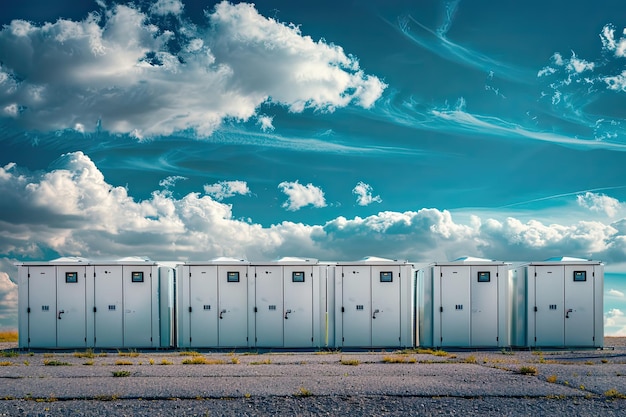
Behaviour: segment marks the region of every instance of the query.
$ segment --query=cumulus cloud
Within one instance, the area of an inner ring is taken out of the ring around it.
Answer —
[[[157,15],[166,15],[170,14],[175,15],[181,15],[183,11],[184,7],[183,3],[179,0],[157,0],[150,8],[150,12]]]
[[[179,199],[165,191],[154,191],[149,199],[137,202],[124,188],[109,185],[91,159],[80,151],[64,155],[55,165],[59,168],[39,174],[19,171],[13,163],[0,168],[0,193],[9,198],[0,200],[0,253],[19,258],[42,258],[43,254],[53,252],[63,255],[76,255],[88,257],[118,257],[124,254],[144,254],[154,259],[206,259],[217,256],[233,256],[254,259],[269,259],[288,250],[294,256],[310,256],[315,245],[311,238],[320,227],[286,222],[268,227],[233,219],[231,206],[199,193],[190,193]],[[224,192],[243,192],[246,188],[245,183],[232,182],[231,188],[226,187]]]
[[[0,169],[0,254],[20,259],[41,257],[51,253],[92,257],[115,257],[131,253],[147,255],[154,259],[206,259],[217,256],[234,256],[263,260],[286,255],[316,257],[322,259],[358,259],[367,254],[420,261],[447,260],[468,254],[492,259],[511,260],[534,260],[563,255],[597,259],[609,262],[623,259],[626,253],[626,219],[609,224],[598,221],[580,221],[569,224],[550,224],[535,220],[523,221],[514,217],[496,218],[470,216],[468,221],[457,221],[450,211],[430,208],[403,212],[384,211],[364,218],[337,217],[323,224],[308,224],[285,222],[267,227],[254,223],[253,219],[242,221],[233,218],[232,206],[218,200],[233,195],[250,193],[244,181],[226,181],[206,186],[207,195],[191,193],[178,198],[166,190],[157,190],[147,199],[138,202],[125,188],[109,184],[91,159],[80,151],[61,156],[54,169],[40,173],[31,173],[11,162]],[[294,211],[306,206],[322,207],[326,205],[323,190],[311,184],[304,185],[297,182],[282,182],[278,187],[289,197],[282,207]]]
[[[363,182],[359,182],[351,192],[357,196],[357,204],[361,206],[365,206],[369,205],[374,202],[378,202],[379,203],[383,201],[379,195],[375,196],[372,195],[373,189],[370,185]]]
[[[618,212],[622,207],[622,204],[616,199],[603,194],[599,194],[591,192],[587,192],[577,196],[577,202],[580,206],[595,212],[603,212],[610,217],[615,217]]]
[[[623,298],[625,295],[624,293],[618,290],[612,289],[610,289],[607,293],[607,295],[615,297]]]
[[[39,26],[22,20],[14,20],[0,31],[0,117],[13,117],[27,129],[50,130],[75,129],[86,132],[102,129],[115,133],[129,134],[140,139],[183,131],[193,131],[202,138],[211,135],[225,119],[245,121],[255,116],[261,104],[271,103],[287,107],[290,112],[301,112],[307,109],[330,111],[353,104],[369,109],[387,87],[379,78],[364,73],[355,57],[345,53],[341,47],[304,35],[296,25],[283,23],[260,15],[252,4],[221,2],[207,14],[207,26],[198,26],[182,19],[183,4],[177,0],[158,0],[147,12],[134,5],[113,5],[80,21],[63,19]],[[165,27],[160,27],[157,18],[170,13],[179,17]]]
[[[232,197],[238,194],[241,195],[246,195],[251,193],[246,182],[244,181],[222,181],[217,183],[209,185],[205,185],[204,188],[205,193],[210,196],[219,201],[220,201],[226,198]]]
[[[619,309],[612,309],[608,312],[604,314],[604,327],[606,336],[625,337],[626,335],[626,317],[624,313]]]
[[[327,206],[325,199],[323,190],[310,183],[306,185],[302,185],[297,181],[294,182],[281,182],[278,186],[279,189],[288,196],[288,200],[283,203],[282,207],[283,207],[290,211],[296,211],[306,206],[311,205],[319,208]]]
[[[0,329],[10,328],[13,329],[17,328],[18,294],[17,284],[10,280],[9,275],[5,272],[0,271]]]

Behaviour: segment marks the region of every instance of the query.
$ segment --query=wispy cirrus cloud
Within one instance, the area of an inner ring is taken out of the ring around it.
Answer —
[[[449,39],[447,34],[452,25],[460,0],[453,0],[445,3],[444,18],[438,28],[434,30],[428,27],[409,14],[399,17],[396,23],[388,22],[394,26],[408,39],[421,47],[442,58],[480,71],[486,74],[491,72],[502,78],[526,83],[533,76],[530,71],[495,59],[476,50],[464,46]]]

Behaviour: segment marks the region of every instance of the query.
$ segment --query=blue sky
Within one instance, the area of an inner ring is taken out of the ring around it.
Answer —
[[[74,255],[108,259],[134,254],[158,260],[204,260],[224,255],[263,261],[283,256],[305,256],[328,260],[354,260],[370,255],[422,262],[448,260],[467,255],[509,261],[543,260],[557,255],[602,260],[611,276],[606,281],[606,334],[626,334],[625,301],[626,234],[626,4],[619,0],[559,2],[473,1],[258,1],[254,3],[164,0],[135,2],[6,0],[0,22],[0,237],[0,327],[14,327],[16,298],[14,262]]]

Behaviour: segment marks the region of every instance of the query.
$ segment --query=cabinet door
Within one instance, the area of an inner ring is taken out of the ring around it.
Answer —
[[[124,334],[124,347],[152,347],[153,339],[152,331],[153,327],[152,319],[158,319],[152,310],[153,290],[153,280],[158,279],[152,276],[152,266],[144,266],[124,265],[123,270]]]
[[[372,346],[381,347],[394,347],[400,345],[400,320],[401,304],[400,291],[401,285],[400,268],[397,266],[371,266],[372,306],[372,311],[371,315],[372,319]],[[409,276],[404,279],[410,279]]]
[[[205,265],[198,265],[196,266],[189,266],[189,307],[186,312],[180,314],[189,314],[189,345],[192,347],[218,347],[218,297],[217,266]]]
[[[313,268],[310,266],[283,266],[284,307],[284,347],[313,347]]]
[[[594,329],[595,318],[594,315],[595,311],[594,300],[595,302],[594,283],[594,266],[582,265],[565,266],[565,346],[594,346],[595,327]]]
[[[95,337],[94,345],[97,347],[110,348],[119,348],[123,346],[123,284],[122,267],[118,265],[99,265],[94,268],[95,273],[94,280],[94,297],[96,310],[95,315],[94,333]]]
[[[441,306],[440,313],[441,317],[440,321],[441,327],[441,346],[454,346],[461,347],[470,346],[470,269],[465,266],[442,266],[440,270]]]
[[[564,340],[564,267],[560,265],[539,265],[535,267],[535,276],[529,278],[535,280],[535,292],[534,296],[535,302],[535,346],[564,346]]]
[[[342,280],[342,327],[343,331],[342,338],[342,346],[349,347],[367,347],[371,346],[371,323],[372,319],[370,266],[355,265],[357,266],[341,266]]]
[[[498,270],[498,266],[471,266],[471,285],[471,346],[480,347],[487,347],[498,346],[498,288],[499,280],[497,276]]]
[[[257,310],[255,315],[256,325],[255,324],[256,332],[255,340],[256,346],[263,347],[283,347],[283,280],[282,267],[278,266],[260,266],[255,268],[255,297],[256,295],[255,305]]]
[[[28,290],[28,346],[45,348],[52,347],[56,347],[57,314],[56,291],[56,267],[53,266],[29,267]]]
[[[248,285],[247,266],[230,266],[226,265],[218,267],[218,284],[219,300],[218,323],[219,345],[222,347],[244,347],[248,346]]]
[[[86,267],[82,266],[57,266],[57,273],[57,347],[75,348],[87,346],[86,333]]]

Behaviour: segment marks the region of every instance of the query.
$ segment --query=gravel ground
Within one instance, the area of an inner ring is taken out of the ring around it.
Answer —
[[[626,415],[626,338],[607,338],[604,346],[615,348],[602,350],[508,351],[481,351],[435,352],[422,350],[387,352],[262,352],[210,352],[150,351],[45,351],[31,352],[17,351],[15,345],[0,344],[0,416],[170,416],[319,415],[463,415],[514,416],[566,414],[573,416],[603,415]],[[182,364],[187,360],[206,361],[202,364]]]

